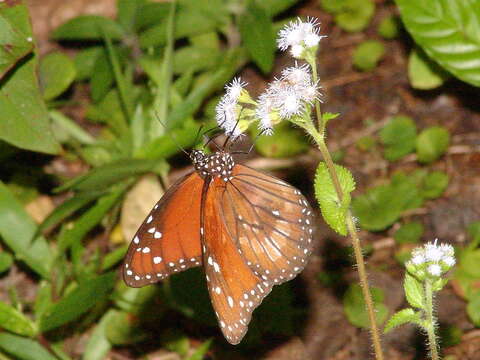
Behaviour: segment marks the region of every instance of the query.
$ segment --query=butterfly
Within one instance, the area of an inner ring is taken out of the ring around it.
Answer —
[[[132,287],[140,287],[157,282],[173,274],[198,266],[203,266],[210,298],[221,330],[227,341],[237,345],[246,334],[253,311],[271,291],[272,287],[292,279],[303,270],[312,251],[314,226],[314,214],[305,197],[294,187],[279,179],[235,162],[229,151],[220,150],[209,155],[200,150],[194,150],[189,154],[195,169],[175,183],[156,204],[136,233],[128,250],[122,271],[126,284]]]

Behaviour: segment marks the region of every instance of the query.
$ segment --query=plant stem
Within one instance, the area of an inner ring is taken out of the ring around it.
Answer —
[[[432,360],[439,360],[438,351],[438,347],[436,339],[435,330],[436,321],[434,316],[433,305],[433,297],[432,282],[428,278],[425,282],[426,312],[427,322],[425,328],[427,332],[429,341],[429,345],[430,353]]]
[[[368,282],[366,269],[361,244],[351,211],[349,209],[346,214],[346,225],[351,238],[358,270],[359,278],[366,306],[370,324],[370,330],[374,347],[375,356],[377,360],[382,360],[384,359],[378,327],[377,326],[374,306]],[[340,203],[343,203],[343,192],[329,151],[325,141],[325,124],[322,120],[319,101],[315,101],[316,116],[318,123],[318,132],[310,118],[306,119],[304,126],[305,130],[313,137],[316,142],[324,160],[331,178]],[[310,65],[312,70],[313,79],[316,84],[318,80],[315,58],[308,58],[307,61]]]

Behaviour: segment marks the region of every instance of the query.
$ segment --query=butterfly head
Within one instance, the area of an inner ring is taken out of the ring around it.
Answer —
[[[207,176],[214,177],[218,177],[222,178],[225,182],[231,179],[232,173],[233,168],[235,164],[232,156],[228,152],[220,151],[212,154],[206,155],[203,151],[199,150],[193,150],[190,155],[190,157],[196,170],[202,178],[206,178]]]

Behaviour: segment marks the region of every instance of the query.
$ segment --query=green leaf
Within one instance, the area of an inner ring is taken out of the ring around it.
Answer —
[[[273,31],[272,21],[265,8],[254,0],[250,0],[245,10],[239,20],[239,30],[244,44],[246,48],[256,65],[261,69],[264,74],[269,73],[273,65],[274,55],[276,47],[275,37]]]
[[[466,274],[472,277],[476,278],[480,278],[480,268],[478,265],[480,262],[480,249],[468,248],[461,252],[459,259],[459,265]]]
[[[355,182],[351,173],[345,168],[339,165],[335,165],[335,169],[343,194],[343,202],[339,199],[332,180],[325,163],[321,162],[318,167],[316,172],[314,188],[315,188],[315,194],[320,206],[323,218],[330,227],[341,235],[346,235],[347,231],[346,222],[346,214],[350,206],[351,198],[350,194],[355,188]]]
[[[49,124],[48,114],[38,86],[38,80],[36,74],[37,59],[35,54],[26,57],[11,70],[8,77],[3,79],[0,85],[0,127],[0,139],[20,148],[52,154],[56,154],[60,151],[60,147],[53,136]],[[26,38],[31,38],[32,34],[27,7],[21,4],[12,6],[0,6],[0,16],[10,21],[17,32]]]
[[[266,135],[256,138],[258,131],[251,131],[256,139],[255,146],[256,151],[263,156],[277,158],[288,158],[307,151],[310,146],[310,144],[304,133],[298,129],[293,128],[288,122],[282,122],[276,126],[273,134],[268,136]]]
[[[204,342],[199,346],[197,348],[192,355],[187,358],[187,360],[200,360],[204,359],[206,354],[210,348],[211,345],[213,341],[213,339],[210,339]]]
[[[25,211],[23,207],[2,182],[0,182],[0,235],[7,246],[14,252],[16,259],[21,260],[37,273],[45,278],[49,277],[50,268],[52,263],[52,255],[46,241],[43,237],[34,237],[37,231],[37,227],[35,223]]]
[[[63,24],[53,31],[51,37],[55,40],[102,40],[104,31],[110,39],[119,40],[124,36],[124,34],[122,27],[114,21],[106,17],[95,15],[81,15],[70,20]]]
[[[0,348],[6,353],[14,357],[19,360],[59,360],[37,342],[33,340],[19,336],[11,334],[5,333],[0,333]]]
[[[107,321],[105,329],[105,334],[109,342],[115,345],[126,345],[133,344],[140,341],[145,340],[148,336],[147,330],[143,328],[139,318],[125,312],[115,310],[112,315]]]
[[[420,239],[424,232],[424,228],[423,224],[417,221],[413,221],[415,222],[410,222],[403,225],[394,233],[394,237],[395,241],[399,244],[414,243],[418,243]]]
[[[263,6],[271,17],[275,16],[290,8],[294,5],[300,1],[298,0],[262,0],[262,4]]]
[[[43,96],[46,101],[51,100],[62,94],[72,83],[76,76],[76,69],[73,61],[65,54],[58,52],[54,52],[45,56],[40,60],[39,73],[39,77],[40,85],[43,91]]]
[[[472,297],[467,305],[467,313],[473,324],[478,327],[480,326],[480,292],[476,292],[476,294]]]
[[[358,327],[367,329],[370,328],[366,307],[361,288],[359,284],[351,284],[348,288],[343,297],[343,304],[345,313],[349,322]],[[384,303],[383,304],[384,296],[383,292],[380,288],[370,287],[374,308],[376,312],[376,318],[377,324],[383,323],[386,319],[388,315],[388,310]]]
[[[112,346],[108,339],[106,335],[106,327],[108,323],[113,317],[115,313],[115,310],[110,310],[104,314],[98,324],[92,332],[86,345],[85,350],[83,354],[83,360],[101,360],[105,359]]]
[[[384,331],[386,333],[390,332],[394,328],[404,324],[411,323],[418,324],[421,320],[420,314],[412,309],[408,308],[400,311],[396,313],[390,318],[385,326]]]
[[[92,202],[99,197],[104,194],[104,192],[94,191],[89,191],[83,193],[75,194],[72,198],[68,199],[54,209],[40,225],[38,229],[39,234],[45,230],[49,230],[56,226],[80,209]]]
[[[114,82],[114,73],[109,61],[107,51],[103,50],[96,55],[95,61],[93,65],[92,72],[90,80],[90,86],[91,94],[93,101],[97,103],[104,98],[109,91],[112,86]]]
[[[9,13],[4,11],[4,7],[0,8],[0,78],[1,80],[7,73],[11,69],[23,58],[32,51],[34,45],[32,39],[31,34],[26,34],[16,27],[13,17],[22,16],[21,14]]]
[[[73,138],[81,144],[94,144],[95,140],[87,131],[82,128],[73,120],[65,115],[61,112],[56,110],[50,110],[49,114],[54,124],[64,131],[68,136]]]
[[[319,0],[321,6],[325,11],[329,13],[334,14],[341,12],[345,5],[346,1],[347,0]]]
[[[123,245],[118,248],[108,253],[103,259],[101,267],[101,271],[105,271],[116,265],[119,262],[123,260],[128,249],[128,245]]]
[[[472,237],[472,243],[468,246],[474,248],[477,247],[480,243],[480,221],[476,221],[468,225],[467,230],[470,237]]]
[[[104,55],[104,48],[100,46],[93,46],[81,50],[77,52],[73,60],[75,65],[76,73],[76,80],[81,81],[91,78],[94,72],[94,67],[98,57]]]
[[[480,16],[480,3],[475,0],[420,0],[416,1],[406,0],[396,0],[403,23],[417,44],[421,46],[428,56],[436,61],[444,68],[455,76],[464,81],[476,86],[480,86]]]
[[[357,32],[361,31],[366,28],[369,24],[372,17],[374,13],[375,7],[375,3],[371,0],[345,0],[341,6],[341,10],[337,13],[335,17],[335,21],[340,28],[346,31],[351,32]]]
[[[189,72],[196,72],[209,70],[215,67],[219,62],[222,53],[219,51],[214,49],[196,46],[185,46],[175,51],[173,57],[173,72],[176,74],[183,74]]]
[[[424,302],[425,296],[423,285],[420,281],[408,273],[406,272],[404,282],[404,289],[407,301],[412,306],[423,310],[425,306]]]
[[[134,25],[137,32],[144,30],[148,28],[164,22],[168,15],[170,8],[171,4],[163,2],[162,3],[152,2],[147,2],[140,7],[135,15]]]
[[[439,171],[435,171],[428,174],[425,178],[422,184],[421,189],[421,194],[424,198],[429,199],[434,199],[440,197],[443,193],[447,187],[449,182],[449,178],[447,174],[443,172]]]
[[[443,127],[439,126],[432,126],[422,131],[419,135],[416,140],[416,144],[417,158],[419,162],[424,163],[430,163],[436,160],[442,156],[447,150],[450,142],[450,135],[447,129]]]
[[[146,4],[146,0],[117,0],[117,19],[118,23],[122,26],[125,31],[132,34],[135,28],[136,18],[138,13],[142,7]]]
[[[13,256],[8,253],[4,252],[0,252],[0,274],[8,270],[10,270],[9,269],[13,263]]]
[[[17,334],[25,336],[32,337],[36,334],[36,328],[30,319],[13,307],[5,303],[0,301],[0,327],[4,329]]]
[[[130,159],[123,159],[92,170],[87,174],[75,178],[56,189],[57,192],[61,192],[67,190],[87,191],[102,190],[113,184],[118,183],[128,178],[151,171],[153,171],[158,164],[160,160]]]
[[[404,116],[396,116],[391,118],[384,128],[382,128],[379,134],[381,141],[385,146],[384,157],[390,161],[395,161],[412,152],[415,150],[415,144],[417,132],[415,122],[410,117]]]
[[[385,39],[393,39],[399,36],[401,24],[398,17],[396,16],[390,15],[382,19],[378,27],[378,31],[379,35],[383,37]]]
[[[416,89],[424,90],[428,90],[436,88],[440,86],[449,78],[449,74],[427,56],[421,48],[414,47],[409,56],[408,65],[408,75],[411,86]]]
[[[52,305],[42,316],[40,320],[40,328],[43,332],[52,330],[77,319],[98,303],[108,298],[113,288],[116,278],[116,272],[111,272],[86,280],[81,283],[58,302]]]
[[[353,65],[358,69],[362,71],[371,71],[376,67],[378,63],[383,57],[385,53],[385,48],[382,42],[374,40],[365,41],[357,46],[353,54]]]

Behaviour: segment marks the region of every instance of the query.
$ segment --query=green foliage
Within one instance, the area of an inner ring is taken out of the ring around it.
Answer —
[[[11,332],[24,336],[32,337],[36,334],[37,330],[35,325],[23,314],[17,309],[3,302],[0,302],[0,327]]]
[[[346,215],[351,203],[351,197],[350,193],[355,189],[355,182],[351,173],[345,168],[339,165],[335,165],[335,168],[343,195],[342,201],[340,201],[325,163],[321,162],[316,171],[314,187],[316,197],[321,209],[322,215],[326,223],[335,231],[342,235],[346,235],[347,231],[346,220]]]
[[[359,284],[351,284],[343,296],[343,304],[345,313],[349,322],[358,327],[367,329],[370,327],[367,314],[366,307],[361,288]],[[371,286],[372,299],[374,303],[374,307],[376,312],[376,319],[378,324],[382,324],[386,319],[388,315],[388,310],[385,304],[383,303],[384,299],[384,294],[382,290]]]
[[[417,158],[419,162],[426,163],[430,163],[436,160],[442,156],[447,150],[450,142],[450,135],[447,129],[443,127],[439,126],[433,126],[423,130],[419,135],[416,140],[416,144]]]
[[[4,252],[0,252],[0,274],[6,272],[10,268],[13,263],[13,257],[8,253]]]
[[[404,116],[397,116],[392,118],[391,118],[384,128],[382,128],[379,134],[381,141],[385,147],[384,156],[388,161],[395,161],[412,152],[415,150],[415,145],[417,130],[415,123],[410,117]]]
[[[473,0],[441,0],[433,2],[429,0],[412,1],[408,0],[396,0],[404,25],[419,46],[425,51],[427,55],[456,77],[475,86],[480,86],[480,65],[473,59],[478,59],[480,55],[480,19],[478,15],[480,11],[480,2]]]
[[[408,75],[411,86],[416,89],[424,90],[428,90],[436,88],[442,85],[449,76],[450,75],[436,63],[431,60],[420,48],[414,47],[409,56],[408,65]]]
[[[377,65],[379,61],[383,58],[385,52],[385,48],[382,42],[374,40],[368,40],[358,45],[355,50],[353,54],[353,65],[358,69],[362,71],[370,71],[374,69]]]
[[[357,148],[363,151],[369,151],[375,148],[376,143],[376,139],[374,137],[370,136],[365,136],[361,138],[356,142],[356,144]]]
[[[375,9],[375,3],[370,0],[345,0],[341,1],[321,1],[329,3],[329,7],[335,15],[335,22],[340,28],[348,32],[358,32],[364,30],[369,24]]]
[[[469,317],[475,326],[479,327],[480,325],[480,292],[476,292],[470,299],[470,300],[467,305],[467,313]]]
[[[417,323],[421,321],[421,318],[419,313],[410,308],[405,309],[401,310],[394,314],[387,322],[385,326],[384,331],[386,333],[390,332],[393,329],[404,324],[411,323]]]
[[[443,192],[448,184],[448,176],[441,172],[432,172],[430,173],[425,170],[419,169],[407,175],[402,172],[397,172],[392,178],[390,183],[377,186],[369,189],[365,193],[354,198],[352,202],[352,208],[355,214],[359,219],[360,225],[365,229],[372,231],[379,231],[387,228],[399,219],[404,211],[422,206],[423,202],[428,199],[433,199],[439,197]]]
[[[47,55],[41,59],[39,69],[39,79],[45,101],[51,100],[62,94],[72,83],[76,76],[76,70],[73,61],[65,54],[59,52],[55,52]]]
[[[414,221],[416,222],[410,222],[403,225],[394,233],[394,237],[395,241],[399,244],[412,243],[418,243],[420,239],[424,232],[424,227],[422,223]]]
[[[271,69],[273,65],[274,55],[276,48],[275,36],[273,32],[273,26],[272,21],[265,8],[261,6],[261,1],[251,0],[247,2],[247,6],[239,21],[239,29],[246,48],[253,60],[263,73],[268,73]]]
[[[123,37],[124,32],[120,24],[109,18],[95,15],[82,15],[72,19],[60,26],[55,30],[53,32],[51,36],[54,40],[102,40],[105,33],[111,39],[119,40]]]
[[[384,18],[383,18],[378,27],[378,31],[379,35],[383,37],[385,39],[393,39],[399,36],[401,25],[399,20],[397,16],[390,15]]]
[[[37,342],[33,340],[19,336],[7,333],[0,333],[0,348],[6,353],[12,356],[16,359],[23,360],[56,360],[58,359]]]
[[[405,276],[404,283],[404,289],[407,301],[413,307],[421,309],[425,309],[425,294],[424,290],[423,285],[418,279],[411,275],[407,272]]]
[[[47,111],[40,92],[36,73],[37,57],[33,50],[32,33],[26,6],[19,3],[10,6],[3,2],[0,6],[0,30],[2,34],[2,39],[13,51],[0,52],[0,74],[3,78],[0,87],[0,108],[2,109],[0,117],[0,139],[20,148],[52,154],[58,153],[60,149],[50,130]]]
[[[258,137],[255,142],[255,147],[256,151],[263,156],[275,158],[282,158],[294,156],[309,150],[309,143],[303,132],[298,129],[294,129],[288,122],[283,122],[276,126],[272,135],[266,135]],[[258,131],[252,131],[253,138],[258,135]]]

